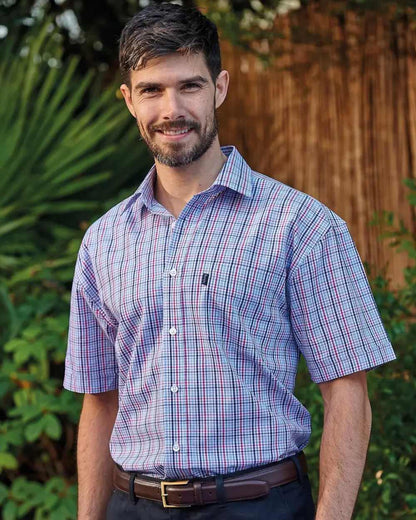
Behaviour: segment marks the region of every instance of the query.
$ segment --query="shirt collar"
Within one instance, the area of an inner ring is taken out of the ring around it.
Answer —
[[[225,146],[220,149],[226,155],[227,159],[214,182],[213,186],[219,185],[233,190],[245,196],[252,197],[252,171],[235,146]],[[156,166],[153,165],[136,191],[130,198],[126,200],[125,206],[122,211],[124,213],[134,202],[138,201],[138,210],[143,204],[150,209],[155,202],[153,186],[156,173]]]
[[[222,152],[227,156],[227,160],[224,164],[213,184],[227,187],[245,196],[250,197],[252,196],[252,171],[235,146],[225,146],[221,148]]]

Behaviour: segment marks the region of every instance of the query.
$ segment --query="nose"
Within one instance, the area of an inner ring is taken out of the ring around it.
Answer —
[[[163,97],[162,116],[164,120],[176,120],[185,117],[183,104],[182,103],[180,93],[174,90],[166,89]]]

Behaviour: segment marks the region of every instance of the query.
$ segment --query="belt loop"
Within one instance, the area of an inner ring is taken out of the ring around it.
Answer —
[[[136,505],[138,499],[137,498],[134,491],[134,481],[136,477],[136,473],[130,473],[129,482],[129,497],[131,502],[135,505]]]
[[[297,473],[299,482],[302,484],[303,484],[304,479],[304,475],[298,458],[298,454],[295,455],[290,457],[296,468]]]
[[[222,475],[219,475],[215,477],[216,486],[217,502],[221,504],[225,503],[226,501],[224,485],[224,479]]]
[[[197,505],[204,505],[203,497],[202,492],[202,486],[201,482],[195,481],[192,482],[193,485],[195,501]]]

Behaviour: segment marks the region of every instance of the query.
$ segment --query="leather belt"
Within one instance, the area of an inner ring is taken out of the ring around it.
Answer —
[[[134,493],[135,498],[142,498],[161,502],[165,508],[189,507],[195,505],[213,504],[219,501],[215,477],[197,480],[163,481],[126,472],[115,466],[113,477],[113,483],[115,488],[127,493]],[[223,477],[223,494],[224,501],[234,501],[255,499],[267,495],[271,488],[289,483],[298,479],[298,474],[296,466],[292,459],[288,458],[283,461]],[[302,452],[297,457],[302,471],[306,476],[307,468],[305,456]]]

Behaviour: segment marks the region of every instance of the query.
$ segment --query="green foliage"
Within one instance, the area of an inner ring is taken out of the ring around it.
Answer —
[[[19,324],[19,332],[4,345],[1,355],[0,376],[1,421],[0,426],[0,470],[3,476],[0,486],[0,502],[3,506],[3,518],[75,519],[76,490],[73,446],[81,402],[78,397],[68,392],[62,392],[62,369],[65,355],[68,320],[67,290],[56,280],[57,286],[48,291],[43,283],[21,283],[21,287],[15,287],[14,297],[22,303],[15,306],[16,319]]]
[[[129,126],[127,143],[131,146],[134,128],[127,111],[116,98],[116,90],[113,86],[94,95],[93,73],[89,72],[81,77],[77,70],[78,58],[70,58],[65,63],[61,61],[62,52],[56,40],[56,33],[50,31],[50,24],[46,23],[42,28],[30,32],[23,43],[16,37],[9,37],[2,48],[0,67],[2,101],[0,110],[0,273],[26,264],[28,259],[54,240],[56,248],[61,250],[60,238],[67,243],[69,238],[75,236],[74,227],[77,223],[73,215],[90,215],[92,211],[99,211],[99,200],[94,193],[112,174],[115,158],[124,162],[124,169],[131,177],[135,170],[128,170],[134,159],[142,159],[143,147],[136,146],[128,155],[125,151],[122,136]],[[85,196],[87,190],[91,199]]]
[[[137,185],[147,169],[148,161],[137,139],[137,131],[126,109],[116,95],[115,86],[103,89],[90,73],[80,74],[75,57],[63,61],[60,40],[47,24],[41,28],[33,28],[23,41],[13,37],[0,47],[1,103],[0,110],[0,508],[2,519],[70,520],[76,517],[76,479],[74,447],[81,404],[80,396],[62,390],[63,371],[66,348],[71,280],[76,256],[83,232],[94,216],[103,213],[109,196],[114,203],[127,193],[129,184]]]
[[[36,520],[70,520],[76,518],[76,485],[73,484],[69,486],[65,480],[58,477],[52,478],[44,485],[37,482],[30,482],[24,477],[17,477],[9,489],[4,486],[0,485],[0,505],[4,505],[1,517],[5,520],[14,520],[20,518],[26,518],[29,513],[36,511],[34,515],[30,517]],[[6,500],[8,496],[11,500]]]
[[[272,0],[265,2],[261,2],[256,0],[249,2],[234,2],[230,0],[212,0],[196,3],[205,5],[207,9],[207,16],[217,25],[220,30],[222,37],[230,42],[234,45],[240,47],[249,52],[255,54],[265,65],[269,62],[271,57],[270,44],[277,39],[285,37],[277,31],[275,25],[275,19],[279,14],[287,12],[291,9],[298,7],[296,2],[286,3],[279,0]]]
[[[380,313],[398,359],[369,373],[368,378],[369,393],[373,411],[373,428],[364,476],[354,516],[358,520],[368,520],[397,519],[410,520],[416,518],[416,435],[414,427],[414,404],[416,400],[416,381],[412,376],[416,362],[416,268],[416,238],[401,222],[397,222],[391,213],[385,213],[374,219],[374,223],[382,224],[383,238],[390,241],[390,245],[397,250],[408,252],[409,265],[405,270],[405,283],[400,289],[394,290],[388,280],[381,274],[374,276],[369,273],[373,291]],[[311,412],[313,423],[313,431],[310,443],[306,451],[310,462],[313,487],[316,495],[318,479],[318,458],[323,419],[323,409],[319,391],[310,380],[304,365],[298,380],[298,396]],[[412,180],[405,182],[410,189],[408,199],[412,206],[416,206],[416,183]]]
[[[416,338],[416,325],[414,321],[414,304],[409,305],[409,293],[415,294],[416,286],[416,277],[408,278],[404,286],[399,291],[393,291],[387,281],[379,275],[373,282],[373,291],[388,333],[395,349],[398,360],[369,374],[369,392],[373,407],[373,429],[368,458],[367,468],[357,509],[360,514],[357,518],[367,519],[398,518],[410,519],[415,517],[416,511],[411,497],[416,487],[416,436],[414,430],[413,408],[416,397],[416,381],[410,376],[416,363],[416,351],[414,347]],[[412,264],[414,256],[409,254]]]

